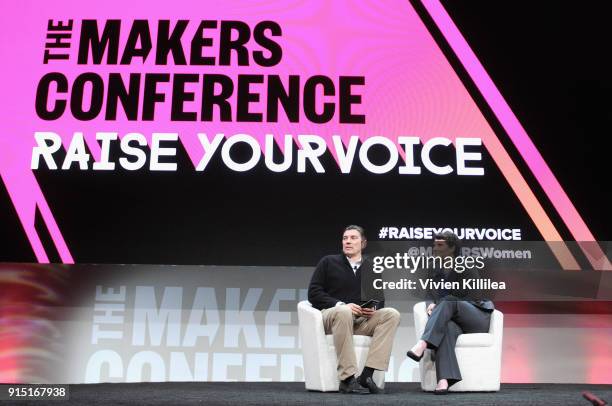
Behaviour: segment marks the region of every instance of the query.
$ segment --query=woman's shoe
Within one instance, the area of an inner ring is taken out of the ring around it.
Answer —
[[[435,389],[434,392],[435,395],[447,395],[448,393],[448,388],[444,389]]]
[[[417,356],[415,353],[410,350],[407,352],[407,356],[417,362],[421,362],[419,361],[423,358],[424,352],[420,355],[422,356]]]

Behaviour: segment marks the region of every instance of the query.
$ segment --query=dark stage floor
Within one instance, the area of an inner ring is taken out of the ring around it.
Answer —
[[[590,405],[582,398],[581,391],[588,390],[609,403],[612,399],[612,385],[542,384],[503,384],[500,393],[459,393],[440,396],[422,392],[418,383],[389,383],[386,387],[386,393],[381,395],[344,395],[336,393],[305,392],[303,383],[227,383],[191,382],[189,383],[149,383],[70,385],[70,401],[55,401],[51,402],[35,401],[20,401],[13,404],[24,405],[28,404],[37,405],[48,403],[58,405],[70,404],[89,405],[193,405],[197,404],[216,405],[339,405],[381,404],[386,405],[429,405],[434,404],[467,405]]]

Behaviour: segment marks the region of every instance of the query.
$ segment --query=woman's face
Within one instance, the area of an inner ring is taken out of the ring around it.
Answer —
[[[434,256],[445,257],[453,256],[454,247],[452,248],[448,245],[447,241],[443,240],[439,240],[438,239],[434,240],[433,252]]]

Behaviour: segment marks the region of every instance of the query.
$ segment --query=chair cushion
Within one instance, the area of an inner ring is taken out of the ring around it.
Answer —
[[[353,342],[354,346],[358,346],[369,347],[370,344],[372,339],[371,337],[362,335],[354,335],[353,338]],[[333,335],[326,335],[326,340],[328,344],[328,345],[332,346],[334,345],[333,340]]]
[[[494,338],[493,334],[487,333],[472,333],[470,334],[463,334],[459,335],[456,343],[456,347],[484,347],[493,346]]]

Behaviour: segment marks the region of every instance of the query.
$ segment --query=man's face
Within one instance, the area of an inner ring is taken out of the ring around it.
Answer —
[[[363,248],[363,241],[360,233],[356,230],[348,230],[344,232],[342,240],[343,252],[346,255],[350,257],[355,256],[359,256]]]
[[[444,240],[440,240],[436,239],[435,241],[434,239],[433,254],[435,256],[444,257],[448,257],[453,255],[453,253],[454,249],[450,247],[446,241]]]

